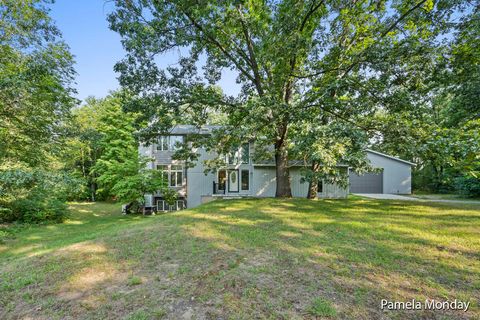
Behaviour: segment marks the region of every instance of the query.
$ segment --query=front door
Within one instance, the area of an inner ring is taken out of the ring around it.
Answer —
[[[231,192],[238,192],[239,190],[239,183],[238,170],[229,170],[228,179],[228,191]]]

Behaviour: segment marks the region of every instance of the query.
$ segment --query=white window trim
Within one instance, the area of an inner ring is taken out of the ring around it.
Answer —
[[[176,145],[172,145],[172,140],[176,140],[171,138],[173,137],[179,137],[180,139],[180,143],[183,143],[184,139],[185,138],[181,135],[162,135],[158,137],[156,150],[159,151],[174,151],[179,149]],[[166,150],[164,147],[164,143],[166,139]]]
[[[184,170],[183,165],[170,165],[169,168],[169,186],[172,187],[181,187],[183,186],[184,174]],[[180,184],[177,183],[178,179],[178,174],[180,173],[181,175],[181,180]],[[174,183],[172,186],[172,173],[175,175]],[[180,166],[180,169],[177,169],[173,170],[172,167],[173,166]]]
[[[165,166],[167,170],[162,171],[167,174],[167,183],[169,187],[183,187],[184,183],[184,166],[181,164],[161,164],[157,163],[155,167],[159,171],[158,166]],[[178,186],[177,181],[177,177],[178,173],[181,173],[182,177],[181,182]],[[171,174],[175,172],[175,185],[172,185],[171,178]],[[178,166],[182,168],[180,169],[172,170],[172,166]]]
[[[168,212],[175,211],[179,211],[183,209],[179,209],[179,203],[180,203],[184,204],[182,206],[185,210],[186,206],[186,204],[184,199],[182,199],[176,200],[175,204],[171,206],[167,204],[165,200],[161,199],[160,199],[156,201],[156,203],[157,211]],[[160,202],[162,205],[160,210],[159,206]],[[167,208],[167,210],[164,209]]]

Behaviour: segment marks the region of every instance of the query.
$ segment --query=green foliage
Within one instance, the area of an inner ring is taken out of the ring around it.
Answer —
[[[172,189],[171,189],[167,187],[162,189],[162,196],[165,201],[168,205],[174,205],[178,197],[178,194],[176,190]]]
[[[480,179],[478,178],[466,176],[461,176],[463,177],[457,177],[455,180],[455,184],[456,188],[461,195],[467,197],[476,197],[476,198],[480,197]]]
[[[58,159],[70,118],[70,111],[77,101],[73,96],[72,81],[75,73],[73,69],[73,57],[70,53],[67,45],[61,40],[61,36],[48,14],[49,10],[46,5],[51,1],[35,0],[0,0],[0,167],[0,221],[8,222],[15,221],[27,222],[62,221],[66,214],[66,194],[75,189],[73,180],[61,171]]]
[[[2,209],[0,212],[0,221],[5,222],[22,221],[20,222],[36,223],[44,221],[48,221],[61,222],[66,216],[68,212],[65,203],[68,189],[71,182],[68,178],[62,175],[38,169],[31,169],[24,167],[2,167],[0,170],[0,205]]]
[[[67,47],[59,38],[59,33],[48,15],[48,9],[43,6],[43,1],[8,1],[2,0],[0,7],[1,18],[0,24],[2,32],[0,39],[0,119],[0,163],[7,161],[19,161],[35,166],[46,164],[61,145],[62,133],[69,118],[70,110],[76,103],[71,86],[74,74],[73,65],[73,58]]]
[[[320,145],[313,143],[298,144],[295,136],[303,125],[342,125],[349,128],[345,133],[355,130],[367,132],[372,139],[382,126],[370,119],[378,111],[414,110],[428,97],[431,66],[442,59],[443,35],[454,32],[456,15],[475,10],[472,4],[461,1],[443,2],[439,6],[430,1],[413,2],[409,0],[374,3],[363,1],[220,1],[171,1],[166,5],[159,5],[155,2],[136,0],[130,1],[116,0],[116,9],[109,17],[110,27],[121,35],[128,56],[115,66],[122,85],[138,96],[125,107],[140,114],[138,121],[149,124],[147,129],[139,131],[141,138],[151,141],[175,124],[188,123],[200,126],[206,124],[222,124],[224,129],[216,130],[210,140],[201,142],[221,157],[234,147],[253,139],[260,150],[273,145],[277,169],[277,196],[291,195],[288,183],[288,162],[293,154],[304,154],[309,163],[320,154],[328,155],[330,163],[344,161],[340,149],[349,150],[352,145],[361,145],[366,139],[360,134],[351,134],[345,145]],[[242,91],[236,96],[227,96],[217,86],[225,68],[235,72]],[[162,69],[154,58],[175,48],[183,51],[177,65]],[[353,169],[364,170],[365,155],[357,151],[350,161]],[[329,130],[327,140],[332,141],[339,137],[334,130]],[[311,136],[311,142],[318,132],[303,132],[303,137]],[[202,69],[197,62],[205,56],[207,61]],[[196,156],[184,154],[186,159]]]
[[[159,190],[164,190],[163,193],[165,193],[164,189],[169,190],[166,186],[166,184],[160,171],[149,169],[145,169],[145,162],[136,162],[130,171],[124,165],[112,166],[109,172],[99,177],[99,179],[104,177],[110,181],[114,181],[114,183],[110,193],[118,200],[126,203],[135,202],[144,203],[144,194],[152,194]],[[107,177],[107,175],[116,176],[118,173],[118,181],[113,177]]]
[[[104,125],[101,119],[107,119],[112,105],[116,105],[116,108],[120,108],[120,99],[118,93],[114,93],[102,99],[96,99],[92,97],[87,98],[85,105],[73,111],[73,117],[69,137],[66,141],[61,157],[64,168],[70,175],[80,180],[78,193],[72,194],[72,198],[80,200],[90,200],[92,201],[106,199],[109,195],[108,189],[98,190],[97,177],[94,168],[104,151],[104,147],[102,144],[102,139],[104,135],[101,130]],[[118,113],[122,120],[129,121],[123,114]]]
[[[98,126],[97,130],[100,135],[100,139],[96,142],[101,150],[99,157],[91,168],[91,174],[96,175],[96,181],[99,185],[99,192],[114,197],[118,200],[125,203],[133,203],[131,202],[143,203],[145,194],[149,193],[153,193],[166,187],[166,183],[163,179],[160,171],[145,168],[150,160],[140,156],[138,150],[138,144],[134,136],[135,129],[133,126],[135,115],[130,113],[125,113],[121,107],[119,95],[115,95],[102,100],[102,112],[98,119]]]

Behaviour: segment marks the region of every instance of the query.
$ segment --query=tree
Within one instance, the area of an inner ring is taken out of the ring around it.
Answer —
[[[348,171],[346,167],[351,167],[356,168],[357,173],[361,173],[370,170],[369,164],[366,160],[365,151],[367,143],[367,136],[364,132],[351,127],[344,123],[332,122],[324,118],[316,122],[312,123],[308,121],[302,122],[292,127],[292,140],[291,155],[296,159],[300,159],[305,163],[304,167],[303,182],[309,182],[307,198],[312,199],[317,198],[318,190],[318,184],[321,180],[326,183],[335,184],[342,186],[346,188],[348,185]],[[338,167],[339,163],[342,167]]]
[[[92,171],[97,177],[96,181],[100,184],[98,192],[112,195],[111,192],[116,183],[124,177],[129,176],[136,175],[141,167],[137,143],[134,136],[135,129],[133,126],[135,116],[122,111],[120,100],[117,94],[117,97],[109,97],[101,101],[103,110],[99,118],[98,131],[100,134],[99,145],[103,149],[92,169]]]
[[[84,105],[73,111],[73,117],[69,132],[69,136],[65,143],[65,147],[62,153],[61,160],[65,170],[73,176],[83,180],[82,192],[75,197],[82,200],[88,199],[92,201],[100,200],[105,198],[108,194],[96,192],[98,188],[96,179],[97,177],[93,169],[104,150],[101,143],[102,135],[100,128],[102,125],[101,119],[106,117],[105,114],[109,105],[113,103],[119,104],[119,94],[115,93],[101,99],[97,99],[93,97],[88,97]]]
[[[175,124],[188,122],[199,126],[208,122],[208,113],[215,110],[227,115],[223,130],[216,133],[208,143],[221,154],[252,135],[257,137],[256,146],[273,145],[276,167],[277,197],[291,197],[289,170],[289,148],[294,124],[318,118],[318,114],[328,115],[335,122],[345,122],[356,128],[361,118],[379,108],[382,103],[369,103],[370,95],[385,94],[389,89],[382,82],[400,81],[413,65],[422,65],[421,54],[425,48],[436,48],[438,37],[448,31],[446,22],[462,3],[444,1],[437,5],[431,0],[408,0],[387,2],[310,0],[306,1],[185,1],[116,0],[116,10],[109,16],[110,28],[122,35],[122,42],[128,54],[114,69],[120,73],[120,82],[139,97],[129,105],[129,110],[142,111],[143,119],[152,121],[149,129],[143,132],[143,138],[149,140]],[[221,77],[221,69],[228,69],[237,74],[237,81],[241,86],[241,93],[235,97],[226,96],[215,85]],[[156,63],[156,56],[176,48],[181,49],[185,56],[180,58],[178,65],[160,69]],[[201,74],[197,65],[204,57],[206,61]]]
[[[70,119],[70,110],[76,103],[76,99],[71,96],[74,92],[71,86],[74,74],[72,57],[58,30],[49,16],[48,5],[51,1],[31,0],[0,0],[0,220],[5,221],[41,222],[46,220],[61,221],[67,213],[65,202],[68,194],[74,187],[75,181],[59,170],[58,158],[65,136],[65,130]]]
[[[0,81],[0,157],[0,162],[19,161],[35,166],[46,164],[60,146],[64,128],[69,118],[71,108],[75,105],[76,101],[72,96],[74,92],[71,86],[74,73],[73,66],[73,59],[66,45],[61,41],[59,32],[48,15],[48,10],[44,5],[45,1],[15,1],[1,0],[0,5]]]
[[[90,175],[95,177],[95,181],[99,186],[98,192],[114,197],[120,201],[138,205],[143,203],[145,194],[152,193],[162,190],[168,189],[166,180],[164,181],[162,172],[155,169],[148,169],[147,165],[152,159],[140,156],[138,149],[138,143],[135,138],[134,133],[135,129],[133,125],[136,115],[123,112],[121,105],[122,93],[116,93],[104,99],[98,100],[90,106],[97,106],[84,110],[90,113],[93,109],[101,111],[98,115],[95,126],[101,136],[97,142],[101,150],[96,161],[90,169]]]
[[[480,8],[477,6],[468,10],[455,21],[455,29],[434,50],[423,50],[422,59],[428,68],[416,68],[414,74],[408,74],[409,82],[420,88],[415,95],[410,91],[400,95],[393,95],[393,101],[386,101],[384,111],[376,113],[374,118],[382,138],[377,140],[376,147],[386,152],[417,162],[414,173],[414,188],[437,192],[454,191],[460,184],[455,182],[464,177],[473,183],[479,179],[474,176],[478,169],[478,147],[477,138],[480,131],[477,120],[480,115],[480,108],[478,104],[480,83],[480,23]],[[389,85],[390,91],[402,93],[400,90],[391,90],[396,86]],[[416,99],[405,99],[410,96]]]

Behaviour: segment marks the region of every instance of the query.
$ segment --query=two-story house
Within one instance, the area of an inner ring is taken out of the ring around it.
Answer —
[[[214,172],[205,173],[204,160],[216,158],[214,154],[209,154],[204,149],[192,150],[200,155],[198,160],[193,167],[187,167],[183,161],[171,159],[179,144],[184,141],[186,134],[209,134],[213,127],[202,128],[200,132],[194,126],[180,125],[173,128],[169,135],[160,136],[156,143],[146,146],[142,144],[139,148],[141,155],[153,158],[149,168],[162,170],[170,188],[177,190],[178,198],[175,205],[171,206],[167,205],[160,193],[147,195],[145,201],[147,206],[156,206],[158,211],[170,211],[194,207],[217,198],[234,197],[274,197],[276,188],[275,163],[255,163],[253,156],[254,147],[253,143],[248,143],[241,146],[236,153],[227,157],[225,167],[219,168]],[[350,184],[347,189],[333,184],[319,183],[318,198],[345,198],[349,192],[362,193],[388,193],[407,194],[411,193],[411,167],[413,163],[367,149],[367,155],[373,167],[382,168],[381,172],[367,174],[360,176],[350,173]],[[301,164],[292,164],[290,170],[292,197],[306,197],[308,190],[308,183],[302,183]],[[341,170],[348,170],[348,167],[339,166]]]

